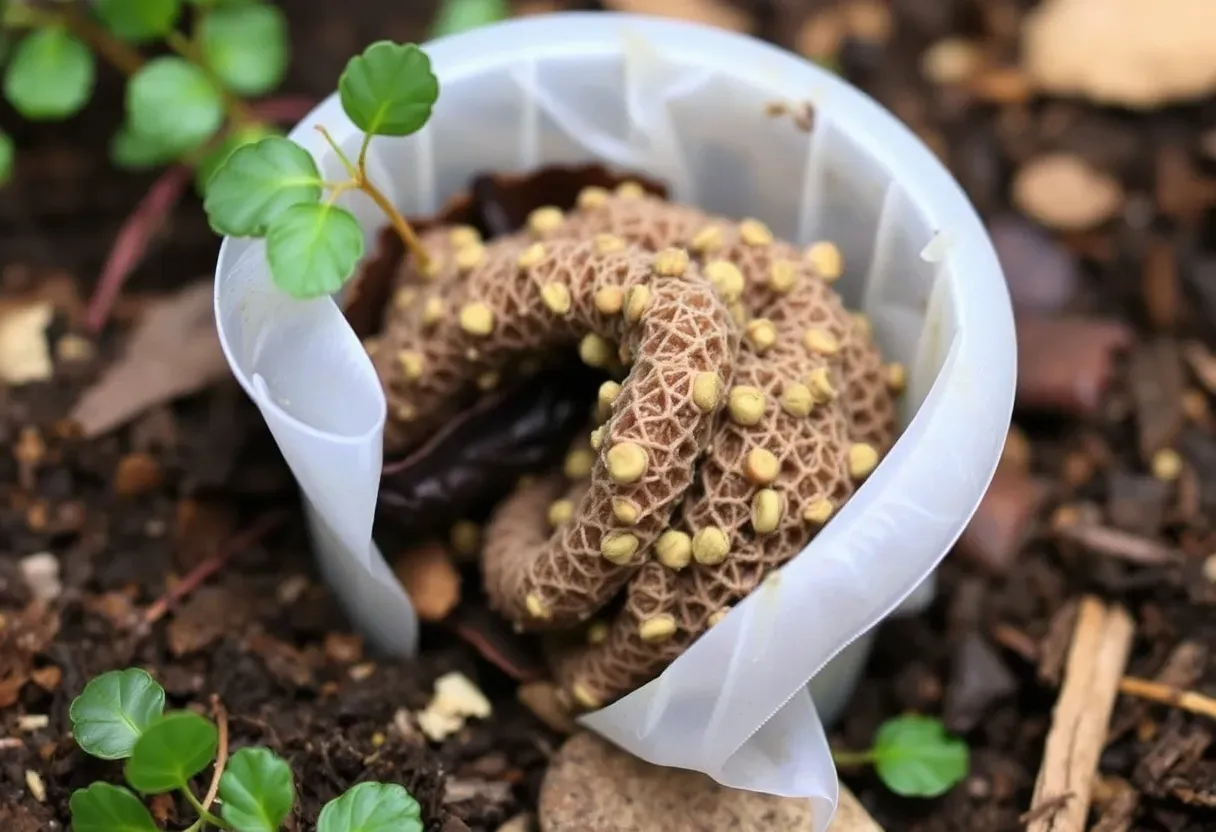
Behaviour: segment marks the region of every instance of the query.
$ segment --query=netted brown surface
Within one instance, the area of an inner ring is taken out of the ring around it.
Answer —
[[[498,382],[508,367],[577,345],[584,360],[609,374],[587,437],[574,444],[561,471],[522,485],[499,506],[487,527],[482,560],[487,591],[495,608],[524,629],[564,631],[591,620],[624,587],[624,605],[610,623],[594,621],[574,647],[569,638],[552,652],[555,673],[574,704],[583,709],[604,705],[650,680],[773,571],[798,553],[870,472],[893,440],[895,371],[883,363],[863,318],[849,313],[829,285],[842,271],[836,248],[819,244],[805,251],[775,239],[760,222],[730,221],[660,200],[626,184],[615,193],[588,188],[568,216],[548,207],[534,212],[526,232],[483,245],[466,231],[437,230],[424,238],[437,266],[427,275],[409,271],[372,354],[391,405],[390,443],[401,448],[417,442],[460,409],[463,395]]]

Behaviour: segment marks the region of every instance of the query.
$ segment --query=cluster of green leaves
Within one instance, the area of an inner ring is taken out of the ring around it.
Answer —
[[[165,692],[148,673],[138,668],[108,672],[90,681],[69,708],[75,740],[86,753],[104,760],[125,760],[124,773],[127,784],[142,796],[179,792],[198,816],[187,832],[197,832],[207,826],[232,832],[277,832],[288,817],[295,801],[293,777],[289,764],[266,748],[242,748],[225,761],[217,761],[218,729],[213,722],[190,710],[165,712]],[[316,827],[319,832],[422,832],[419,804],[401,785],[365,782],[354,787],[322,807]],[[74,832],[155,832],[158,828],[148,808],[130,789],[99,781],[72,794],[70,808]],[[225,764],[218,788],[218,815],[205,807],[192,791],[191,780],[212,765]]]
[[[384,212],[407,246],[415,247],[416,239],[401,215],[366,174],[366,155],[374,136],[407,136],[422,128],[429,119],[440,90],[428,57],[417,45],[379,41],[349,61],[338,82],[340,103],[348,119],[364,133],[355,161],[319,127],[349,177],[341,181],[325,181],[311,153],[297,144],[282,137],[268,137],[235,149],[209,178],[204,206],[212,229],[225,236],[265,238],[267,257],[274,280],[283,291],[300,299],[335,293],[353,273],[364,251],[364,235],[355,216],[335,202],[341,194],[355,189],[365,192]]]
[[[893,793],[906,797],[932,798],[946,793],[967,775],[969,768],[969,749],[963,740],[950,736],[939,719],[919,715],[906,715],[891,719],[882,724],[876,733],[872,749],[862,752],[835,752],[834,759],[841,766],[873,765],[878,776]]]
[[[280,84],[290,59],[288,28],[281,10],[262,0],[99,0],[86,4],[71,1],[37,5],[31,0],[0,0],[0,23],[6,32],[23,33],[8,55],[3,78],[3,95],[24,118],[34,121],[62,120],[75,115],[89,102],[95,84],[97,53],[115,62],[130,75],[125,92],[125,121],[110,143],[111,160],[121,168],[142,169],[185,160],[199,167],[198,187],[235,147],[271,133],[241,103],[239,97],[265,95]],[[135,48],[157,43],[167,44],[173,53],[145,60]],[[10,140],[0,141],[0,180],[5,176],[13,154]]]

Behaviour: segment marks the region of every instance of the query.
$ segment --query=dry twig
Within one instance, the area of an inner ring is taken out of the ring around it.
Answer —
[[[1194,691],[1183,690],[1164,683],[1129,676],[1123,678],[1119,684],[1119,692],[1131,696],[1179,708],[1192,713],[1216,720],[1216,700]]]
[[[211,782],[202,802],[203,807],[208,810],[217,796],[220,783],[226,764],[228,756],[229,736],[229,728],[226,710],[217,695],[211,697],[212,712],[218,728],[217,762],[214,768]]]
[[[1055,708],[1028,815],[1033,817],[1026,832],[1083,832],[1092,797],[1099,758],[1105,745],[1108,725],[1133,638],[1134,624],[1128,613],[1120,607],[1108,608],[1096,598],[1085,597],[1080,604],[1061,690]],[[1038,814],[1044,804],[1050,804],[1070,793],[1072,797],[1049,812]]]

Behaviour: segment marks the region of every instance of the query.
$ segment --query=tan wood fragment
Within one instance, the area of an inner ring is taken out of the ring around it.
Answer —
[[[884,832],[883,828],[873,819],[853,793],[842,782],[839,787],[839,795],[837,809],[827,832]]]
[[[1109,722],[1132,643],[1134,624],[1127,611],[1119,607],[1108,608],[1096,598],[1086,597],[1080,603],[1061,690],[1054,711],[1028,815],[1033,817],[1026,832],[1084,832],[1093,793],[1099,758],[1105,745]],[[1051,811],[1038,813],[1035,808],[1054,803]]]

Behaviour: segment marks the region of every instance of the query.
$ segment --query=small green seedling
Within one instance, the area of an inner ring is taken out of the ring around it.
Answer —
[[[10,51],[0,44],[0,61],[7,60],[3,80],[3,95],[22,116],[31,121],[63,120],[77,114],[90,100],[95,86],[98,56],[128,76],[124,122],[109,144],[111,160],[122,169],[145,169],[176,162],[188,164],[200,171],[196,181],[201,190],[209,174],[238,145],[267,135],[273,130],[241,97],[263,96],[278,86],[285,74],[291,53],[285,15],[271,3],[254,0],[99,0],[93,3],[37,3],[32,0],[0,0],[0,28],[5,38],[20,35]],[[148,59],[139,49],[159,42],[172,53]],[[0,181],[7,175],[11,162],[11,142],[0,153]]]
[[[321,124],[317,128],[349,176],[343,181],[325,181],[310,153],[295,142],[279,137],[264,138],[236,149],[218,168],[208,182],[204,206],[211,226],[218,234],[265,239],[267,259],[275,282],[284,291],[297,298],[310,298],[335,293],[353,273],[363,254],[364,235],[352,212],[335,204],[340,195],[356,189],[366,194],[384,214],[420,267],[426,267],[427,255],[407,221],[366,173],[367,153],[373,136],[408,136],[426,125],[440,90],[428,57],[417,45],[379,41],[349,61],[338,82],[339,98],[345,114],[364,134],[354,162]]]
[[[218,725],[191,710],[165,712],[165,691],[141,668],[108,672],[91,680],[70,706],[70,716],[76,741],[86,753],[104,760],[125,760],[124,775],[129,789],[100,781],[73,793],[69,804],[74,832],[153,832],[159,828],[139,795],[180,794],[197,817],[185,832],[198,832],[209,827],[230,832],[277,832],[286,821],[295,802],[295,788],[289,764],[266,748],[244,747],[229,757],[220,748]],[[423,832],[419,803],[400,785],[365,781],[323,806],[317,823],[317,832]],[[217,809],[197,796],[191,781],[210,766],[218,780]]]
[[[891,791],[903,797],[933,798],[946,793],[967,775],[969,768],[969,750],[963,740],[949,736],[940,720],[918,715],[906,715],[886,721],[876,733],[873,748],[863,752],[834,752],[835,763],[843,767],[873,765],[878,776]]]

